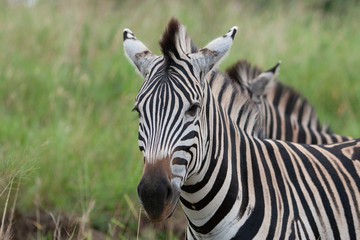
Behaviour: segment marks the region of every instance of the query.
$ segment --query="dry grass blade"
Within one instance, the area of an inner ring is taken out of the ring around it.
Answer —
[[[137,240],[139,239],[140,228],[141,220],[141,208],[140,206],[138,220],[137,235]]]
[[[77,239],[85,239],[89,237],[90,237],[91,240],[91,236],[87,236],[92,233],[88,231],[87,230],[87,226],[89,221],[89,217],[92,210],[94,209],[95,205],[95,201],[93,200],[92,199],[89,203],[87,210],[81,217],[79,225],[79,230]]]
[[[125,194],[124,197],[127,203],[134,218],[136,219],[138,215],[137,211],[132,201],[128,195],[129,194]]]
[[[52,213],[49,213],[49,214],[51,217],[55,225],[55,228],[53,234],[53,240],[61,239],[61,232],[60,219],[60,215],[59,215],[56,220],[54,216]]]
[[[0,194],[0,197],[6,192],[9,187],[10,183],[10,182],[7,184],[7,187],[6,185]]]
[[[11,179],[8,185],[8,192],[7,197],[5,202],[3,214],[0,229],[0,239],[9,239],[10,236],[6,236],[4,231],[5,221],[7,210],[8,205],[12,188],[13,183],[14,179],[15,178],[11,178]]]
[[[9,237],[10,240],[11,238],[11,229],[14,218],[15,208],[18,196],[18,194],[20,186],[20,180],[17,184],[17,186],[15,196],[13,202],[13,204],[11,210],[9,222],[5,233],[5,237]]]

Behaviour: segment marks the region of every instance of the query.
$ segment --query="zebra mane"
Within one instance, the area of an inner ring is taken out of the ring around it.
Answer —
[[[172,62],[172,56],[178,57],[183,54],[192,53],[197,52],[198,48],[194,44],[191,38],[187,34],[185,26],[180,23],[177,19],[171,18],[159,42],[161,50],[164,56],[166,63]]]
[[[229,78],[229,76],[221,72],[217,68],[206,75],[206,79],[209,84],[214,97],[215,97],[222,107],[225,112],[230,116],[230,118],[234,123],[248,134],[257,137],[261,137],[265,135],[263,124],[263,117],[258,106],[251,98],[250,91],[242,85]]]
[[[230,67],[226,69],[226,74],[236,83],[244,87],[249,88],[252,80],[254,79],[263,72],[259,67],[255,65],[251,65],[251,63],[244,59],[238,61],[233,65]]]
[[[276,80],[275,83],[268,93],[268,95],[272,94],[282,96],[288,96],[288,105],[294,107],[285,109],[285,114],[288,116],[298,114],[298,111],[294,112],[293,109],[297,103],[305,109],[303,110],[311,113],[311,118],[319,123],[317,125],[317,130],[321,131],[325,131],[328,133],[332,133],[328,126],[327,127],[325,123],[321,128],[318,117],[314,108],[308,101],[305,97],[291,87],[284,84]],[[249,89],[253,79],[254,79],[260,74],[265,71],[255,65],[253,65],[246,60],[240,60],[226,70],[226,74],[232,79],[232,81]],[[293,119],[297,119],[300,123],[300,118],[297,116]]]

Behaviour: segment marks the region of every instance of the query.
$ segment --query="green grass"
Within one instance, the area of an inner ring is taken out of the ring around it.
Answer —
[[[88,226],[98,229],[108,235],[122,236],[126,239],[137,235],[137,216],[140,209],[136,194],[136,186],[142,174],[142,159],[137,144],[137,115],[131,112],[137,91],[143,82],[124,56],[122,48],[122,30],[128,26],[154,53],[159,54],[158,41],[170,17],[175,16],[186,25],[189,33],[198,45],[204,45],[214,38],[223,34],[235,24],[240,28],[229,56],[219,67],[223,70],[242,57],[266,69],[273,66],[278,60],[282,60],[280,79],[303,93],[316,108],[321,120],[326,121],[336,133],[360,137],[360,113],[358,104],[360,100],[360,34],[358,24],[359,7],[346,7],[346,14],[337,12],[324,13],[314,6],[315,2],[281,4],[277,1],[259,4],[239,3],[235,1],[185,1],[181,2],[152,0],[144,2],[138,1],[62,1],[54,2],[45,0],[30,8],[17,4],[0,2],[0,194],[7,185],[12,177],[21,182],[17,204],[17,211],[29,215],[34,214],[35,206],[56,214],[68,213],[80,216],[87,212],[90,202],[95,201],[94,209],[88,215]],[[169,232],[147,230],[142,232],[140,239],[163,238],[177,238]],[[6,198],[4,193],[0,198],[0,206],[4,206]]]

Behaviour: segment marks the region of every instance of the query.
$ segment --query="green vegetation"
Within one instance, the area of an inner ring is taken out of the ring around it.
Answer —
[[[125,239],[136,237],[140,207],[136,195],[136,186],[141,176],[143,162],[137,144],[137,115],[131,112],[137,91],[143,82],[124,56],[122,48],[122,32],[125,27],[130,28],[154,53],[159,54],[158,41],[170,17],[175,16],[186,25],[189,33],[198,45],[204,45],[210,40],[224,33],[235,24],[239,30],[230,54],[219,68],[224,69],[240,58],[245,58],[265,69],[273,66],[278,60],[282,60],[280,79],[303,93],[316,108],[321,120],[330,125],[335,132],[345,135],[360,136],[360,66],[360,32],[358,28],[359,8],[350,1],[339,12],[313,1],[298,2],[265,1],[255,4],[232,1],[162,1],[158,0],[140,1],[80,1],[61,0],[57,1],[39,1],[35,6],[27,7],[20,3],[0,2],[0,213],[7,211],[5,219],[9,220],[15,199],[17,216],[40,218],[39,212],[45,212],[55,220],[63,216],[72,218],[78,225],[73,236],[95,239],[95,229],[110,237]],[[139,239],[159,239],[177,238],[179,233],[170,231],[150,230],[162,228],[145,222],[140,228]],[[36,233],[33,237],[39,239],[52,239],[53,233],[46,233],[44,223],[35,221]],[[177,225],[169,221],[168,226]],[[149,228],[144,230],[145,223]]]

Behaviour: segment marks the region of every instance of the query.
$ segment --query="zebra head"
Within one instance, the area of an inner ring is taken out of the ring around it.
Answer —
[[[160,221],[171,216],[180,197],[181,188],[188,177],[200,168],[200,163],[203,159],[206,146],[206,136],[202,132],[202,122],[206,119],[204,97],[204,77],[226,55],[232,44],[237,28],[233,27],[227,34],[212,41],[203,48],[198,50],[187,35],[184,27],[176,19],[171,19],[160,41],[162,56],[155,56],[128,28],[123,31],[125,53],[145,80],[136,98],[134,110],[139,113],[139,146],[144,158],[144,165],[142,177],[138,186],[138,197],[151,221]]]
[[[232,79],[239,83],[241,86],[245,86],[250,92],[255,103],[260,103],[260,98],[266,95],[275,87],[276,83],[276,78],[279,74],[279,72],[281,61],[280,61],[274,66],[268,70],[264,72],[256,66],[252,66],[252,64],[245,60],[240,60],[232,66],[226,70],[227,75]]]

